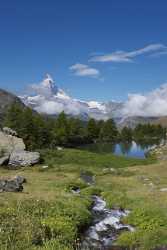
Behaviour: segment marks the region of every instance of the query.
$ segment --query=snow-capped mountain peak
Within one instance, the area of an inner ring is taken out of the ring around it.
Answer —
[[[48,74],[46,74],[46,76],[42,82],[42,85],[45,87],[50,87],[48,88],[53,87],[55,86],[55,84],[53,78]]]
[[[90,108],[93,109],[98,109],[102,111],[102,112],[106,112],[106,108],[105,104],[100,102],[94,101],[91,101],[87,102]]]
[[[26,105],[31,107],[37,111],[37,112],[42,113],[50,114],[51,115],[58,114],[63,111],[69,115],[71,115],[83,117],[87,116],[88,117],[92,117],[96,119],[107,119],[108,117],[108,113],[113,113],[113,105],[115,104],[109,105],[110,104],[94,101],[88,101],[88,102],[75,99],[72,98],[65,92],[62,89],[58,88],[55,82],[49,74],[47,74],[43,81],[38,84],[35,84],[31,85],[32,93],[34,94],[28,95],[20,96],[21,99]],[[108,106],[112,106],[111,108]],[[107,111],[111,110],[111,112]]]
[[[42,90],[43,89],[46,93],[47,94],[52,95],[56,95],[58,91],[58,88],[55,83],[51,76],[48,74],[46,74],[46,76],[42,82],[40,83],[42,84],[39,84]],[[36,85],[37,89],[40,89],[37,87]]]

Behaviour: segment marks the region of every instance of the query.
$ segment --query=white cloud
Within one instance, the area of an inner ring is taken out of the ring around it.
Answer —
[[[34,108],[37,112],[42,113],[46,113],[50,115],[58,114],[62,112],[63,110],[66,114],[73,115],[78,115],[83,114],[88,112],[88,104],[83,102],[83,103],[76,100],[67,95],[64,91],[58,88],[55,84],[53,80],[50,76],[47,76],[43,81],[37,84],[30,85],[29,88],[30,96],[26,95],[20,97],[25,104],[30,106]]]
[[[167,114],[167,83],[165,84],[164,84],[159,88],[158,88],[151,92],[145,95],[139,94],[130,94],[127,101],[125,103],[122,113],[125,116],[154,116],[152,117],[159,116],[166,116]]]
[[[53,94],[57,94],[57,92],[58,90],[56,85],[55,84],[55,83],[49,74],[47,74],[45,79],[41,82],[37,84],[32,84],[29,86],[29,90],[34,93],[40,95],[50,98],[48,97],[52,96]]]
[[[152,55],[155,53],[163,53],[167,52],[167,46],[166,46],[162,44],[151,44],[149,45],[148,45],[143,48],[132,51],[127,52],[125,51],[117,51],[110,54],[106,54],[98,56],[94,56],[88,61],[95,62],[132,62],[135,57],[146,54]]]
[[[63,104],[59,103],[57,103],[54,101],[45,100],[41,103],[37,104],[37,106],[35,108],[36,111],[40,113],[44,113],[52,115],[55,114],[62,112],[64,109],[64,108]]]
[[[163,50],[165,51],[160,51],[155,53],[149,56],[152,57],[158,57],[162,56],[167,55],[167,50]]]
[[[77,115],[84,114],[88,114],[98,118],[107,118],[108,113],[107,112],[105,104],[93,101],[87,102],[77,100],[72,98],[65,93],[55,85],[53,80],[47,78],[38,84],[33,85],[33,92],[35,91],[36,93],[29,96],[22,96],[21,98],[26,105],[30,105],[32,107],[37,111],[41,113],[46,113],[51,115],[58,114],[63,111],[68,114]],[[167,83],[160,87],[146,94],[139,94],[141,93],[133,94],[129,94],[128,99],[124,104],[118,111],[119,117],[121,113],[122,117],[132,116],[143,116],[147,117],[150,116],[154,117],[159,116],[167,116]]]
[[[98,70],[95,68],[90,67],[87,65],[78,63],[73,65],[69,68],[74,74],[74,75],[83,77],[87,76],[92,77],[98,77],[100,74],[99,70]]]

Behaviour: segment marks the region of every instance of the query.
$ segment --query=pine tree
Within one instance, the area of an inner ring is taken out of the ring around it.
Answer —
[[[60,113],[56,121],[55,126],[55,143],[57,143],[59,145],[64,145],[64,146],[68,144],[69,136],[69,126],[67,117],[65,113],[63,112],[61,113]]]
[[[87,132],[88,138],[92,141],[93,141],[99,137],[99,129],[97,124],[95,120],[95,118],[94,120],[93,118],[89,120],[87,126]]]
[[[124,127],[121,132],[121,140],[125,141],[126,142],[131,142],[132,140],[132,129],[127,127]]]
[[[8,110],[5,118],[3,126],[6,126],[18,132],[18,134],[19,134],[22,127],[22,116],[24,111],[22,107],[19,107],[21,106],[17,103],[14,103]]]
[[[110,119],[106,121],[103,126],[100,132],[100,136],[101,140],[105,141],[109,141],[113,142],[117,140],[118,133],[118,129],[117,131],[116,125],[113,119]]]

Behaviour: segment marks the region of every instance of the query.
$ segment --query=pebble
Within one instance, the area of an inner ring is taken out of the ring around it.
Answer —
[[[167,192],[167,188],[161,188],[160,191],[163,192]]]
[[[42,169],[46,169],[50,166],[42,166]]]

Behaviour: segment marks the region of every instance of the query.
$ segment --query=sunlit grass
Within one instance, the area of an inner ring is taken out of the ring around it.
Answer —
[[[46,151],[42,154],[44,159],[43,163],[37,166],[11,171],[3,169],[0,170],[1,178],[10,177],[18,174],[24,176],[27,180],[22,193],[1,193],[0,212],[0,228],[4,229],[0,236],[0,249],[30,249],[34,250],[41,249],[55,249],[72,250],[78,239],[81,228],[90,221],[90,217],[91,195],[96,194],[103,196],[106,200],[109,207],[118,207],[130,209],[131,213],[126,222],[135,226],[136,230],[134,234],[125,232],[122,233],[118,242],[124,246],[134,247],[137,243],[139,249],[143,249],[148,250],[161,244],[165,244],[165,240],[167,229],[162,220],[167,224],[166,220],[167,216],[167,192],[162,192],[161,188],[167,188],[167,166],[166,162],[156,162],[150,159],[146,160],[131,159],[127,158],[110,155],[100,155],[83,151],[70,149],[66,149],[61,151]],[[81,171],[88,171],[95,176],[95,184],[92,186],[85,185],[80,178]],[[72,194],[71,189],[74,185],[81,188],[81,196]],[[49,168],[43,169],[42,165],[47,165]],[[154,239],[157,234],[159,239]]]

